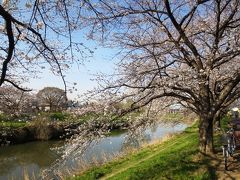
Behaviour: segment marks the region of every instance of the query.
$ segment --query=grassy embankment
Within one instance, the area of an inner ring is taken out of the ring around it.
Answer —
[[[75,123],[83,122],[88,120],[94,116],[92,115],[84,115],[76,117],[73,118],[71,114],[62,112],[57,112],[53,113],[47,112],[41,112],[41,113],[29,115],[21,116],[13,116],[4,114],[0,114],[0,128],[7,128],[14,129],[27,126],[30,126],[40,122],[43,121],[46,123],[49,123],[47,122],[54,124],[54,123],[58,124]]]
[[[13,116],[4,114],[0,114],[0,127],[11,128],[17,128],[27,126],[37,123],[41,121],[48,122],[54,124],[54,123],[59,124],[68,124],[72,123],[72,124],[76,123],[80,123],[80,124],[93,119],[97,119],[101,116],[100,115],[93,113],[88,113],[81,115],[75,115],[70,113],[62,112],[42,112],[37,114],[27,115]],[[113,114],[112,119],[113,120],[109,119],[109,122],[121,122],[125,123],[127,121],[126,118],[113,118],[115,117]],[[102,114],[102,116],[104,120],[104,116]]]
[[[18,121],[14,122],[6,122],[2,121],[4,122],[0,122],[0,127],[3,127],[14,128],[12,129],[22,127],[26,126],[26,122],[16,122]]]
[[[86,179],[90,180],[95,179],[159,179],[215,179],[216,177],[214,169],[210,164],[208,158],[202,156],[198,151],[198,132],[197,125],[186,129],[183,133],[175,135],[168,140],[158,143],[144,147],[140,150],[136,152],[133,152],[123,157],[117,159],[104,165],[98,167],[94,167],[70,179],[78,180],[82,179]]]

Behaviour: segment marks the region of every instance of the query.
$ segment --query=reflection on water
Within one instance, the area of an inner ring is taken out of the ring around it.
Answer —
[[[7,147],[1,147],[0,150],[0,179],[14,178],[15,179],[22,179],[18,176],[23,176],[23,172],[25,171],[31,174],[38,174],[40,169],[47,168],[51,163],[55,161],[58,156],[57,154],[50,150],[50,147],[58,146],[63,143],[59,141],[44,141],[42,142],[32,142],[24,144],[19,145],[15,145]]]
[[[36,178],[40,171],[49,167],[59,156],[55,152],[50,150],[50,148],[60,146],[64,143],[60,141],[43,141],[41,142],[33,142],[19,145],[15,145],[7,147],[0,147],[0,180],[11,179],[23,179],[23,172],[25,171],[29,175],[33,174]],[[163,126],[161,123],[160,125],[151,127],[144,131],[143,136],[137,139],[133,137],[127,137],[127,132],[115,133],[108,137],[101,139],[99,143],[94,145],[86,151],[84,155],[84,159],[88,162],[92,161],[93,158],[97,160],[101,160],[103,154],[109,158],[115,154],[122,152],[126,148],[132,146],[137,147],[143,142],[149,142],[153,140],[158,139],[169,133],[172,133],[184,130],[186,126],[181,124],[174,126]],[[72,159],[70,159],[67,164],[69,167],[73,167],[77,164],[80,162],[76,162]]]

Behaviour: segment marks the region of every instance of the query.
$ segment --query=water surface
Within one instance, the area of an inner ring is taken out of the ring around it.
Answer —
[[[49,168],[54,161],[60,157],[55,151],[50,150],[51,148],[60,146],[64,143],[61,141],[37,141],[18,145],[14,145],[7,147],[0,147],[0,180],[12,179],[16,179],[20,180],[24,178],[24,174],[28,174],[31,178],[34,177],[38,177],[40,171]],[[127,131],[123,131],[116,134],[116,133],[102,139],[101,139],[99,143],[94,145],[90,148],[84,153],[84,158],[90,162],[94,159],[101,160],[102,156],[106,156],[110,157],[122,152],[131,145],[136,147],[140,145],[138,140],[126,141],[127,135]],[[185,129],[186,125],[182,124],[174,125],[164,125],[160,124],[152,128],[145,130],[143,138],[145,142],[150,142],[154,140],[159,139],[163,137],[167,134],[181,131]],[[75,165],[80,163],[70,159],[67,165],[72,167],[77,166]]]

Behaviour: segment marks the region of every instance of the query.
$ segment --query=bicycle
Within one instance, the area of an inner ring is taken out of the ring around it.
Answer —
[[[224,162],[225,170],[228,170],[228,160],[230,156],[233,157],[234,152],[236,148],[236,139],[234,135],[234,129],[232,128],[224,134],[224,143],[222,147],[223,152]]]

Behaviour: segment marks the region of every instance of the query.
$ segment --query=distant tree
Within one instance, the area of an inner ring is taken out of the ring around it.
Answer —
[[[40,107],[44,108],[48,107],[51,112],[59,111],[65,109],[66,109],[68,101],[67,100],[66,92],[64,90],[54,87],[45,87],[45,88],[39,91],[36,96]]]
[[[34,96],[33,96],[28,93],[12,87],[10,86],[5,86],[0,88],[0,111],[10,115],[18,115],[24,113],[28,113],[32,112],[33,109],[32,109],[34,98]]]

